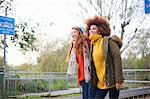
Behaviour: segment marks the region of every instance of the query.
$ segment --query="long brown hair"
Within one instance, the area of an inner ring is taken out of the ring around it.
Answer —
[[[68,54],[67,59],[69,62],[71,50],[74,48],[76,52],[80,55],[82,55],[82,50],[83,52],[82,46],[84,45],[85,37],[83,34],[83,33],[79,27],[77,26],[75,26],[71,28],[74,29],[78,31],[79,31],[79,33],[77,39],[77,41],[74,46],[73,42],[71,42],[71,44]]]
[[[75,45],[73,45],[77,53],[79,53],[81,56],[82,52],[82,48],[84,41],[84,36],[80,28],[76,26],[71,28],[76,30],[80,32],[79,33],[77,37],[77,43],[76,41]],[[73,44],[73,43],[72,42],[72,44]]]

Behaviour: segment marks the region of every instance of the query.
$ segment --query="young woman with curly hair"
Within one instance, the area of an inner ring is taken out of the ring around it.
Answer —
[[[92,99],[104,99],[107,93],[109,92],[109,98],[112,99],[118,99],[119,97],[119,91],[122,87],[123,80],[122,65],[121,57],[120,52],[120,48],[122,44],[121,40],[119,40],[115,35],[112,39],[110,36],[111,31],[110,28],[108,21],[106,18],[99,16],[95,16],[86,20],[85,19],[86,30],[85,30],[88,35],[89,35],[89,39],[91,40],[90,55],[91,66],[90,70],[91,76],[91,85]],[[113,38],[116,38],[117,38],[119,42],[117,43]]]

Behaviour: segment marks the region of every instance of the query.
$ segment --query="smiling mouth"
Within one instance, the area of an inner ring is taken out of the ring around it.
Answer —
[[[94,34],[94,32],[90,32],[90,35]]]
[[[73,39],[73,42],[76,42],[76,39]]]

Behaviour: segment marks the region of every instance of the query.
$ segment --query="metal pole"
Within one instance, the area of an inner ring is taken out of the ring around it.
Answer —
[[[6,95],[6,89],[5,91],[6,85],[5,86],[6,81],[6,77],[5,79],[6,71],[6,35],[4,35],[4,64],[3,62],[4,66],[3,64],[4,71],[4,75],[3,86],[3,96],[5,99]],[[7,17],[7,13],[8,5],[5,9],[5,17]]]
[[[6,67],[6,35],[4,35],[4,67]]]
[[[4,35],[4,67],[6,67],[6,35]],[[7,17],[7,13],[8,5],[5,9],[5,17]]]

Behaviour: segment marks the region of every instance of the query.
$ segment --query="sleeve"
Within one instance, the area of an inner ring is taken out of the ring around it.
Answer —
[[[116,42],[110,39],[109,42],[110,52],[112,56],[112,59],[114,67],[115,79],[116,83],[122,83],[124,79],[123,77],[122,66],[122,61],[120,51],[120,49]]]

